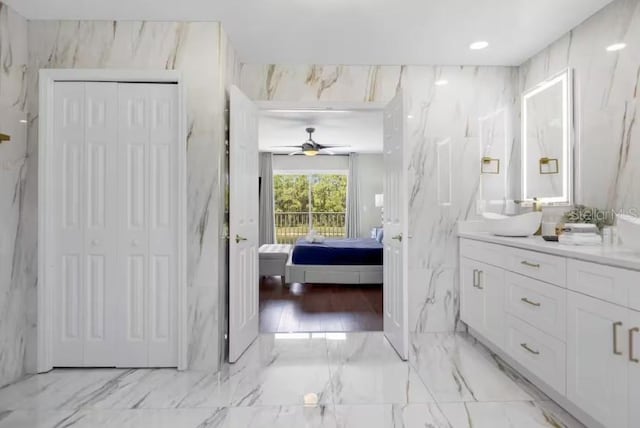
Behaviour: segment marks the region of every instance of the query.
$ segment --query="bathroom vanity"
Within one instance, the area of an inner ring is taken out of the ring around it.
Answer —
[[[640,428],[640,254],[617,247],[572,247],[546,242],[541,237],[505,238],[479,232],[460,232],[460,249],[461,318],[472,334],[523,374],[529,380],[590,427],[623,428]]]

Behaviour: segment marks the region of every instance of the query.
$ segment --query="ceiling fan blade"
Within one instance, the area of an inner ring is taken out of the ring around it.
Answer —
[[[294,151],[296,152],[289,153],[288,156],[293,156],[295,155],[302,154],[305,152],[301,151]]]
[[[322,149],[329,148],[347,148],[352,146],[346,145],[337,146],[333,145],[320,145],[318,146]]]
[[[332,156],[336,154],[336,153],[330,150],[324,149],[322,149],[322,153],[325,154],[332,155]]]
[[[273,146],[270,148],[301,148],[301,146],[299,145],[292,145],[288,146]]]

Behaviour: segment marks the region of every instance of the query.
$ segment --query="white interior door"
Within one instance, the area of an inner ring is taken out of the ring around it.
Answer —
[[[177,363],[176,321],[177,317],[177,160],[178,156],[177,85],[133,84],[118,85],[119,118],[118,183],[119,206],[118,249],[120,279],[117,284],[121,302],[117,307],[116,320],[118,333],[118,357],[115,365],[122,367],[175,367]]]
[[[387,106],[384,111],[384,208],[383,212],[384,240],[384,333],[403,361],[408,358],[409,343],[408,326],[408,199],[406,139],[406,108],[403,94],[401,90]]]
[[[113,366],[115,330],[109,313],[118,294],[111,286],[116,283],[116,236],[113,232],[116,222],[115,190],[112,184],[116,179],[117,131],[117,83],[62,82],[55,85],[55,101],[53,156],[57,169],[53,177],[55,194],[53,207],[52,236],[56,249],[51,266],[55,285],[54,336],[53,358],[58,366]]]
[[[257,337],[259,326],[259,281],[258,262],[259,228],[258,218],[259,212],[258,195],[258,127],[259,115],[257,106],[236,87],[232,87],[230,93],[230,196],[230,238],[229,333],[229,362],[236,362],[242,354]]]

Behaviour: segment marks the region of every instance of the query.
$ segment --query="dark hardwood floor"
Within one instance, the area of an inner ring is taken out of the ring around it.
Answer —
[[[383,302],[382,285],[330,285],[294,284],[283,286],[279,277],[266,277],[260,281],[260,332],[265,333],[288,332],[338,332],[381,331],[383,327]]]

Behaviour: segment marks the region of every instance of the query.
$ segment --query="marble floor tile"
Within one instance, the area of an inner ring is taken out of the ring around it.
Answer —
[[[304,395],[312,393],[317,395],[319,404],[332,404],[330,376],[328,364],[325,334],[309,333],[299,333],[285,334],[275,333],[261,336],[247,351],[238,362],[230,366],[230,381],[233,392],[231,402],[232,406],[276,405],[304,405]]]
[[[66,410],[43,410],[32,409],[28,410],[8,410],[0,412],[0,428],[50,428],[58,426],[65,426],[62,423],[74,415],[74,411]]]
[[[121,378],[136,372],[136,370],[104,369],[81,370],[77,369],[62,369],[43,374],[26,377],[23,381],[0,388],[0,409],[4,410],[17,409],[68,409],[73,410],[79,408],[89,399],[115,383]]]
[[[180,408],[208,408],[228,406],[230,405],[234,389],[230,379],[229,369],[228,365],[222,367],[218,373],[210,373],[193,384],[190,390],[180,401],[176,406]]]
[[[450,428],[450,424],[446,418],[435,403],[428,404],[415,404],[401,405],[397,404],[379,405],[358,405],[344,406],[338,405],[335,410],[337,426],[341,428],[420,428],[428,427],[431,428]]]
[[[141,369],[129,372],[125,375],[116,378],[106,384],[83,402],[79,407],[84,408],[107,409],[126,409],[149,408],[165,409],[178,407],[193,388],[193,386],[207,376],[207,373],[186,371],[182,372],[172,369]]]
[[[347,333],[344,340],[327,341],[329,361],[334,400],[336,404],[388,404],[425,403],[434,402],[433,398],[413,367],[405,362],[401,361],[382,333]]]
[[[59,411],[40,411],[36,412],[16,411],[0,422],[0,428],[15,428],[19,427],[40,428],[59,428],[63,427],[84,428],[217,428],[225,426],[227,407],[217,409],[114,409],[106,410],[88,409],[67,413]]]
[[[520,401],[518,402],[478,402],[456,403],[443,403],[439,405],[453,428],[585,428],[583,425],[558,406],[549,402],[534,402]]]
[[[520,383],[518,379],[511,376],[511,372],[505,371],[504,366],[497,363],[485,347],[465,334],[435,334],[413,334],[410,352],[410,362],[415,367],[437,402],[500,401],[530,401],[535,399]]]
[[[228,413],[223,428],[333,428],[337,427],[334,413],[330,410],[332,406],[303,407],[301,406],[259,406],[255,407],[237,407],[228,409]]]

